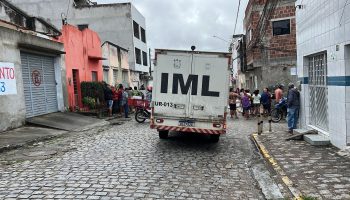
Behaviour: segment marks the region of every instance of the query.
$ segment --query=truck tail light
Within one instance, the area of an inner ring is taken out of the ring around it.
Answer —
[[[156,119],[156,122],[159,123],[163,123],[164,121],[164,119]]]

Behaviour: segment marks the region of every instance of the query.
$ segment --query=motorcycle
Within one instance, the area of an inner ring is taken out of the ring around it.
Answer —
[[[287,114],[287,98],[284,97],[276,104],[274,109],[271,112],[271,117],[272,122],[278,123],[279,122],[284,118],[286,118]]]
[[[146,119],[150,119],[151,115],[151,114],[147,109],[146,107],[136,107],[135,119],[138,123],[142,123],[145,122]]]

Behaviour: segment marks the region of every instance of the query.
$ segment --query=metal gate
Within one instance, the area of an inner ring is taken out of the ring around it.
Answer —
[[[319,128],[323,130],[328,130],[328,100],[327,77],[327,55],[328,54],[325,53],[309,57],[309,67],[308,71],[309,77],[310,111],[310,124]]]
[[[32,117],[58,111],[57,94],[55,75],[54,62],[53,57],[32,54],[26,53],[21,52],[21,62],[24,90],[26,110],[26,117]]]

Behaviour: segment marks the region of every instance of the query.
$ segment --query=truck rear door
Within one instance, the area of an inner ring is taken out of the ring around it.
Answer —
[[[188,102],[190,97],[190,92],[183,94],[182,90],[179,84],[185,83],[189,76],[191,71],[191,66],[192,58],[191,54],[185,53],[178,53],[168,52],[168,53],[157,54],[157,64],[155,67],[155,79],[153,92],[154,106],[154,113],[159,116],[182,118],[189,116],[189,106]]]
[[[229,58],[223,56],[207,54],[193,54],[193,60],[192,73],[200,76],[198,85],[201,91],[198,91],[198,95],[194,95],[190,97],[190,101],[189,112],[191,118],[206,119],[213,119],[222,118],[224,114],[227,103],[228,96],[229,72]]]

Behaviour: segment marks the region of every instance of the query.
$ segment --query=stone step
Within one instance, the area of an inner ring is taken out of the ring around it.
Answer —
[[[317,134],[317,131],[313,130],[299,129],[294,129],[293,131],[293,135],[292,135],[286,139],[287,141],[292,140],[302,140],[304,135],[309,134]]]
[[[323,146],[330,145],[330,141],[329,138],[323,135],[319,134],[308,134],[303,136],[305,141],[314,146]]]
[[[303,135],[308,134],[317,134],[317,131],[315,130],[299,129],[294,129],[293,132],[295,134],[299,134]]]

